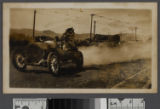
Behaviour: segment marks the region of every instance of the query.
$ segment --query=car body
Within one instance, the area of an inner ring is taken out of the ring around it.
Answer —
[[[30,41],[32,42],[25,44],[27,45],[20,46],[15,49],[13,53],[12,60],[15,67],[19,70],[25,70],[27,65],[40,66],[44,67],[48,67],[48,68],[53,75],[59,75],[61,67],[65,64],[72,63],[76,65],[77,69],[81,69],[83,65],[83,56],[81,52],[77,49],[76,50],[68,51],[63,50],[63,45],[62,41],[59,41],[59,42],[53,39],[38,37],[40,38],[39,40],[37,36],[36,40]],[[44,39],[46,40],[43,40]]]

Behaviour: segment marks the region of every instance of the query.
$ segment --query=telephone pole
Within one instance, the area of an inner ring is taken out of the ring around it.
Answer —
[[[36,10],[34,10],[34,14],[33,25],[33,41],[35,38],[35,27],[36,15]]]
[[[95,14],[91,14],[91,20],[90,33],[90,41],[91,43],[92,33],[92,29],[93,17]]]
[[[139,28],[135,27],[135,41],[137,41],[137,29]]]
[[[94,31],[93,29],[94,38],[95,38],[96,26],[96,21],[94,21]]]

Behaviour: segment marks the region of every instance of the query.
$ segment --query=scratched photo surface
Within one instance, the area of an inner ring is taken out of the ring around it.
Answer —
[[[9,15],[9,45],[9,88],[39,88],[78,89],[147,89],[153,89],[152,84],[153,48],[152,50],[153,41],[157,36],[153,35],[153,11],[150,9],[133,9],[91,8],[53,8],[49,9],[41,8],[10,8]]]

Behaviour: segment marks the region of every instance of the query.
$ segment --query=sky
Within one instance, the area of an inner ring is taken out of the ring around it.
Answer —
[[[57,33],[62,33],[64,32],[66,28],[72,27],[74,28],[76,33],[89,33],[90,31],[90,27],[91,19],[90,14],[96,14],[93,18],[94,21],[96,21],[96,33],[101,34],[109,34],[128,33],[132,33],[134,32],[134,28],[137,27],[137,34],[145,36],[147,35],[147,36],[151,35],[152,29],[151,31],[152,23],[152,14],[150,10],[144,10],[118,9],[36,9],[37,13],[36,14],[36,30],[51,30]],[[11,28],[18,29],[28,28],[32,29],[33,25],[33,16],[34,10],[32,9],[11,9],[10,18],[10,20]]]

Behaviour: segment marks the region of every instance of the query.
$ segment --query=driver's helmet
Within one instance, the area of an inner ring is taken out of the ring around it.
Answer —
[[[64,34],[65,39],[69,39],[74,37],[75,33],[73,28],[67,28]]]
[[[74,29],[73,28],[69,28],[65,30],[67,31],[64,33],[73,34],[74,34]]]

